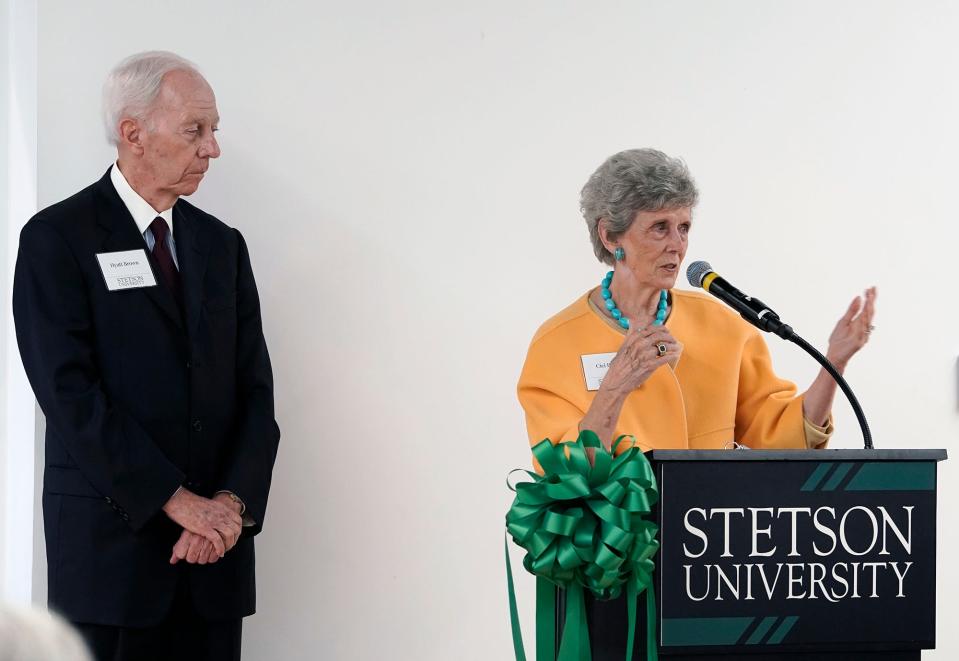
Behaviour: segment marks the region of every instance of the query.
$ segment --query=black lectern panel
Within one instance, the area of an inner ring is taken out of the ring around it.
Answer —
[[[771,452],[737,449],[733,451],[657,451],[647,454],[655,466],[661,497],[657,513],[662,547],[657,557],[658,647],[662,656],[672,659],[748,658],[753,659],[919,659],[919,650],[935,646],[936,462],[945,458],[945,451],[857,450]],[[587,610],[594,661],[624,659],[626,615],[624,601],[604,602],[589,600]],[[645,659],[645,611],[639,608],[634,659]]]

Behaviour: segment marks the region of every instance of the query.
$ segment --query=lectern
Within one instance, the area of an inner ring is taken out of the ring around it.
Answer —
[[[657,476],[661,499],[653,514],[660,527],[661,549],[656,559],[657,646],[661,657],[670,661],[704,661],[712,659],[773,660],[918,661],[922,650],[935,647],[936,493],[936,463],[947,458],[945,450],[859,450],[769,451],[743,449],[708,451],[654,451],[647,454]],[[593,661],[624,660],[627,625],[625,601],[587,601],[587,612]],[[558,637],[562,632],[564,605],[561,593],[557,601]],[[646,612],[641,607],[635,632],[645,636]],[[640,636],[632,658],[645,659],[646,644]]]

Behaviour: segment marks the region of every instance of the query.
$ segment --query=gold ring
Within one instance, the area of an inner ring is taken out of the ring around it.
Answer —
[[[665,356],[667,352],[667,348],[665,344],[666,343],[661,342],[656,345],[656,347],[658,352],[658,356],[661,357]]]

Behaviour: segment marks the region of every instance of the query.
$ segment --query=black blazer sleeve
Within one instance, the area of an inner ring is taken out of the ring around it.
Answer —
[[[133,529],[138,530],[162,508],[184,479],[183,473],[172,464],[138,423],[112,402],[101,387],[93,341],[94,331],[86,284],[75,256],[60,233],[39,216],[29,222],[22,231],[14,281],[13,306],[17,338],[25,369],[48,425],[57,435],[83,475],[98,492],[118,506]]]
[[[234,436],[235,444],[222,478],[222,489],[232,491],[243,501],[255,525],[244,529],[244,534],[257,534],[262,527],[280,435],[279,429],[275,420],[272,367],[263,333],[259,299],[246,243],[239,232],[235,230],[238,241],[237,290],[237,351],[236,360],[238,415]]]

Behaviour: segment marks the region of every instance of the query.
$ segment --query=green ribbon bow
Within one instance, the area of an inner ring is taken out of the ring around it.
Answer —
[[[626,590],[628,614],[627,661],[632,659],[635,635],[635,617],[638,594],[647,591],[647,659],[657,659],[655,601],[652,587],[653,557],[658,550],[658,527],[647,518],[658,499],[658,488],[649,462],[635,445],[614,458],[613,454],[626,436],[617,439],[611,452],[606,450],[595,433],[584,429],[574,442],[555,444],[546,438],[531,449],[544,471],[544,476],[524,470],[534,481],[519,483],[514,489],[516,496],[506,516],[506,528],[515,543],[527,551],[523,562],[525,569],[537,577],[536,645],[538,661],[590,661],[591,657],[584,602],[586,588],[600,599],[614,599]],[[517,661],[526,661],[518,615],[507,542],[506,553],[508,587],[514,650]],[[558,657],[555,651],[555,587],[567,590],[566,617]],[[595,449],[592,466],[585,449]]]

